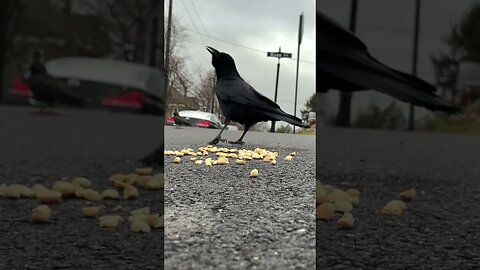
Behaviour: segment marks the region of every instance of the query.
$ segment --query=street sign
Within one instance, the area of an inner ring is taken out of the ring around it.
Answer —
[[[267,52],[267,57],[271,57],[284,58],[292,58],[292,53],[275,52]]]

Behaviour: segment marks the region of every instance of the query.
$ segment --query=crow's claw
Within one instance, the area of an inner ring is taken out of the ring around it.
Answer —
[[[243,145],[246,144],[242,141],[228,141],[229,144],[234,144]]]
[[[210,145],[216,145],[221,139],[217,137],[216,136],[213,140],[208,143]]]
[[[227,142],[227,140],[225,139],[219,139],[219,141],[223,142]]]

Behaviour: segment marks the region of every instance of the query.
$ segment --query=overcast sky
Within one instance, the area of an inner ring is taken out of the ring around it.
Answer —
[[[308,98],[315,92],[314,78],[315,74],[315,34],[314,30],[315,0],[298,0],[294,1],[282,0],[210,0],[206,1],[190,0],[174,0],[172,6],[174,15],[179,21],[182,26],[188,29],[189,41],[188,45],[182,52],[187,58],[189,66],[193,72],[198,70],[202,72],[213,70],[210,53],[204,47],[211,46],[232,56],[235,60],[239,74],[257,90],[273,100],[274,96],[277,62],[277,58],[267,57],[266,51],[278,51],[279,45],[286,52],[292,53],[294,58],[297,58],[297,48],[299,16],[304,11],[304,34],[301,46],[298,89],[297,116]],[[292,59],[282,58],[280,71],[277,103],[288,113],[293,114],[295,89],[296,61]],[[168,12],[168,0],[167,5],[164,12]]]

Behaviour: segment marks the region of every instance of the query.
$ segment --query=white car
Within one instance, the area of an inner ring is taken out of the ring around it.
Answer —
[[[208,112],[188,110],[182,110],[184,111],[179,111],[179,115],[184,118],[193,126],[194,126],[205,128],[209,128],[220,129],[224,126],[216,115]],[[173,117],[169,117],[166,122],[165,124],[168,125],[174,125],[174,122]]]
[[[238,131],[239,130],[237,126],[233,125],[228,125],[226,129],[232,131]]]

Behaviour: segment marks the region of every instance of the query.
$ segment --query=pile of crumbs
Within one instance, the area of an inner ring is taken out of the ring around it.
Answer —
[[[199,147],[196,152],[191,148],[187,148],[179,150],[165,150],[164,155],[173,157],[172,163],[182,163],[184,159],[188,158],[189,162],[193,162],[197,165],[210,166],[231,164],[230,160],[235,160],[232,162],[238,165],[244,165],[250,161],[261,161],[273,165],[277,165],[277,161],[279,158],[279,153],[276,151],[271,151],[260,148],[255,148],[254,150],[230,148],[218,148],[211,145],[204,147]],[[283,158],[284,161],[292,161],[297,152],[293,152]],[[250,177],[258,177],[258,169],[253,169],[250,173]]]
[[[360,191],[354,188],[350,188],[346,190],[339,189],[329,185],[324,185],[317,183],[316,190],[316,219],[329,221],[335,218],[337,212],[342,215],[337,220],[336,224],[339,229],[350,229],[354,228],[355,220],[351,212],[359,205],[360,197]],[[409,189],[398,194],[399,199],[390,200],[379,212],[384,215],[391,216],[400,216],[407,208],[406,202],[412,201],[416,195],[415,189]]]
[[[113,175],[108,179],[113,188],[107,189],[101,191],[93,189],[91,181],[87,178],[83,177],[75,177],[69,180],[63,180],[55,181],[50,189],[41,184],[35,184],[30,187],[24,184],[12,184],[8,185],[4,184],[0,185],[0,198],[15,199],[36,199],[41,203],[33,209],[31,215],[31,221],[34,223],[44,223],[49,222],[52,216],[52,212],[49,205],[60,203],[68,199],[81,199],[87,202],[86,206],[79,209],[79,215],[80,213],[87,218],[93,218],[99,216],[104,207],[98,204],[103,200],[136,200],[140,195],[138,188],[148,190],[160,190],[164,188],[164,177],[163,173],[153,174],[153,168],[137,168],[134,172],[127,174],[117,174]],[[133,210],[127,219],[130,223],[130,230],[133,232],[149,232],[155,228],[163,228],[164,224],[164,216],[157,213],[150,213],[150,207],[146,207]],[[117,215],[109,214],[98,217],[99,223],[101,227],[108,227],[113,228],[119,226],[124,220],[123,216]],[[112,209],[112,212],[123,210],[123,206],[119,205]]]

